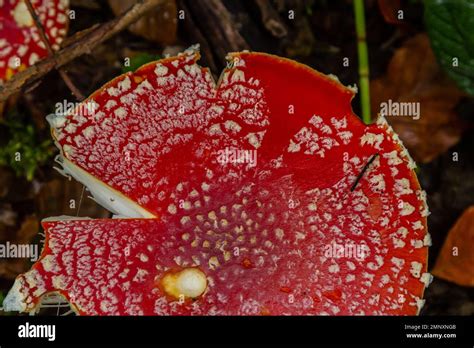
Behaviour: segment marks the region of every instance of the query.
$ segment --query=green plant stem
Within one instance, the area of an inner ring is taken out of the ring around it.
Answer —
[[[368,52],[366,38],[364,4],[364,0],[353,0],[355,18],[355,22],[357,38],[359,81],[360,99],[361,103],[362,117],[363,121],[367,124],[371,123],[370,97],[369,84],[369,71]]]

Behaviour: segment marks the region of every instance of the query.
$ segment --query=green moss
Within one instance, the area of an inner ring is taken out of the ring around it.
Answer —
[[[142,53],[132,57],[131,57],[128,65],[122,67],[122,73],[127,73],[125,72],[133,71],[132,72],[136,70],[141,66],[147,63],[157,60],[161,59],[161,56],[147,53]]]
[[[3,129],[2,135],[3,139],[0,139],[0,165],[11,167],[17,176],[22,176],[31,182],[38,167],[46,163],[53,156],[54,148],[51,139],[44,140],[40,139],[35,128],[32,123],[25,124],[16,117],[8,117],[4,120],[0,120],[0,125]]]

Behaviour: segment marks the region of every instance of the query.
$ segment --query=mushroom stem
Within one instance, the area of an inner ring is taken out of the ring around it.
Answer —
[[[354,0],[353,4],[354,8],[355,22],[357,37],[358,60],[359,72],[360,95],[362,119],[368,125],[371,121],[370,101],[369,82],[369,71],[368,52],[366,38],[364,4],[364,0]]]

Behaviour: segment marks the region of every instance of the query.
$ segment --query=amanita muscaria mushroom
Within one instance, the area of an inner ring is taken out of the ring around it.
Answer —
[[[41,37],[39,32],[24,0],[2,0],[0,3],[0,84],[10,78],[14,73],[34,64],[42,58],[46,57],[48,54],[47,48]],[[57,50],[67,32],[68,20],[67,12],[69,4],[69,0],[31,0],[32,7],[35,11],[49,41],[53,50]]]
[[[86,185],[97,201],[118,215],[113,219],[50,218],[43,222],[47,237],[40,260],[28,272],[19,276],[3,304],[6,310],[35,311],[42,295],[55,291],[65,296],[78,313],[87,315],[166,314],[195,315],[250,315],[319,314],[342,315],[385,314],[417,314],[423,303],[422,294],[431,277],[426,271],[429,239],[426,228],[427,206],[413,169],[414,164],[396,135],[382,117],[376,124],[365,126],[352,112],[350,103],[355,90],[343,86],[336,80],[290,60],[262,53],[234,53],[229,56],[229,66],[216,84],[208,70],[195,64],[200,55],[194,48],[182,54],[145,65],[136,71],[118,77],[93,94],[70,115],[49,117],[53,136],[61,150],[59,159],[64,171]],[[359,174],[366,167],[366,171],[354,185]]]

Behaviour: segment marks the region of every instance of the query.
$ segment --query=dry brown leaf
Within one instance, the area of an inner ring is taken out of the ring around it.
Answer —
[[[0,167],[0,198],[3,198],[7,196],[11,189],[13,180],[13,176],[12,172],[5,167]]]
[[[399,25],[405,25],[405,22],[399,20],[398,17],[398,11],[401,10],[401,1],[399,0],[378,0],[378,3],[379,9],[386,22],[390,24]]]
[[[390,61],[386,75],[381,78],[371,81],[371,101],[373,113],[380,113],[381,103],[386,102],[390,99],[394,102],[420,102],[420,116],[418,120],[408,116],[387,116],[388,121],[400,136],[415,160],[426,163],[445,151],[459,141],[462,131],[462,125],[454,109],[458,102],[465,95],[456,86],[441,70],[437,63],[426,34],[419,34],[404,43],[395,53]]]
[[[128,28],[132,33],[151,41],[166,45],[174,43],[176,39],[177,25],[177,8],[175,0],[167,0],[161,5],[147,14],[131,25]],[[115,15],[118,15],[124,12],[137,2],[137,0],[109,0],[108,3]]]
[[[26,217],[22,223],[22,224],[16,235],[15,243],[21,244],[25,244],[30,243],[39,231],[39,222],[36,216],[35,215],[31,215]]]
[[[10,238],[8,240],[10,244],[30,244],[39,231],[39,223],[37,217],[34,215],[30,215],[25,218],[19,230]],[[31,259],[23,258],[9,258],[0,260],[0,278],[13,279],[20,273],[24,272],[30,267],[29,263]],[[41,250],[41,247],[38,248]]]
[[[11,234],[12,230],[17,224],[18,215],[12,208],[11,204],[0,202],[0,240],[8,240]]]
[[[3,117],[3,115],[5,107],[5,102],[0,102],[0,121]]]
[[[436,276],[463,286],[474,286],[474,205],[466,210],[451,229],[438,257],[432,273]]]

